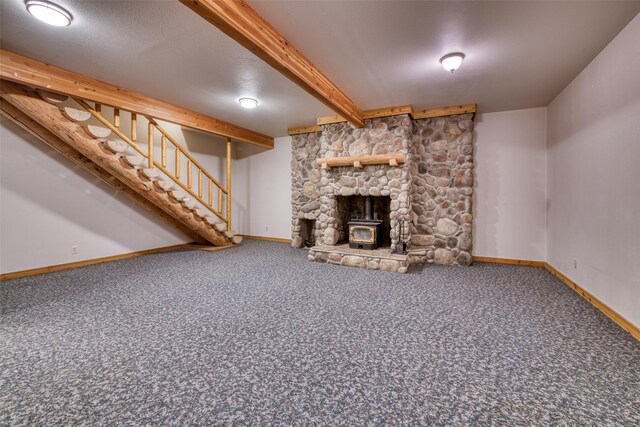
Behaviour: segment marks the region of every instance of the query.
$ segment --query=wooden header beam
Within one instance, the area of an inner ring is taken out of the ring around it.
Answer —
[[[239,43],[260,58],[357,127],[364,127],[363,112],[345,94],[295,48],[275,29],[242,0],[179,0],[185,5]]]
[[[274,138],[186,109],[102,82],[95,79],[60,68],[4,50],[0,50],[0,78],[26,85],[68,95],[138,113],[152,116],[159,119],[204,131],[270,148],[274,148]]]
[[[411,105],[403,105],[399,106],[391,107],[368,110],[363,112],[363,117],[365,120],[370,119],[381,117],[385,117],[406,114],[413,114],[413,109]],[[340,116],[329,116],[317,118],[317,126],[323,125],[344,122],[348,121],[346,119]]]
[[[472,104],[459,105],[439,108],[426,109],[419,111],[414,112],[412,116],[415,120],[453,115],[462,114],[472,113],[476,113],[477,109],[477,104]]]
[[[415,120],[453,115],[471,113],[476,113],[477,109],[477,104],[460,105],[414,111],[412,105],[397,106],[364,111],[363,114],[365,120],[380,117],[386,117],[405,114],[409,115]],[[322,130],[321,126],[329,124],[347,122],[342,116],[328,116],[318,118],[316,125],[288,129],[289,135],[303,134],[304,133],[318,132]]]
[[[317,125],[313,125],[309,126],[296,128],[289,128],[288,130],[288,134],[291,135],[303,134],[308,133],[321,132],[322,130],[321,126]]]

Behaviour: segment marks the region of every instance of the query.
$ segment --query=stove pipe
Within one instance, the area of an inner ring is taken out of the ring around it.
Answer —
[[[366,196],[365,199],[365,219],[368,220],[373,220],[373,200],[372,196]]]

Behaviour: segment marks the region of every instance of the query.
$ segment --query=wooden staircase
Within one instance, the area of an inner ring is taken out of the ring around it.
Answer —
[[[39,89],[35,90],[19,84],[3,80],[0,91],[2,99],[1,109],[3,114],[75,162],[85,167],[128,196],[136,200],[149,211],[160,216],[199,243],[208,242],[217,246],[239,245],[242,238],[231,231],[231,141],[227,138],[226,185],[221,184],[183,147],[153,117],[98,104]],[[138,140],[138,127],[147,125],[146,139]],[[130,126],[122,126],[126,121]],[[159,138],[159,148],[155,143]]]

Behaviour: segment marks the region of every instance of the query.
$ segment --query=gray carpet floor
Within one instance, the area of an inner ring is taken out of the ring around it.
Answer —
[[[248,241],[240,247],[217,252],[187,251],[158,254],[1,283],[0,367],[0,424],[5,425],[387,425],[572,425],[640,425],[640,344],[542,268],[480,264],[468,268],[430,266],[402,275],[307,262],[306,253],[283,244]]]

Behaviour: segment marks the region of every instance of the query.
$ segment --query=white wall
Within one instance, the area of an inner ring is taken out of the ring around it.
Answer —
[[[146,211],[102,181],[57,153],[48,146],[3,117],[0,122],[0,272],[5,273],[126,253],[188,242],[189,238]],[[78,245],[78,255],[71,255],[71,245]]]
[[[628,25],[576,78],[548,107],[548,262],[635,325],[640,327],[640,15],[637,15]]]
[[[291,239],[291,137],[284,137],[275,139],[274,149],[265,151],[255,154],[245,156],[241,149],[235,153],[239,159],[234,162],[232,171],[234,196],[233,215],[234,227],[240,234],[278,238]]]
[[[474,219],[474,240],[473,255],[480,256],[544,261],[546,257],[546,108],[538,108],[476,115],[474,148],[475,164]]]

